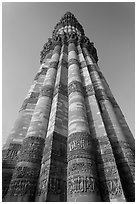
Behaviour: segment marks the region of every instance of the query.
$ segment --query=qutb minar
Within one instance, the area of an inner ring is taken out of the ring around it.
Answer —
[[[124,202],[135,201],[134,178],[134,142],[134,138],[116,101],[103,75],[98,66],[98,59],[96,49],[93,44],[84,33],[83,28],[72,13],[67,12],[55,27],[51,38],[44,44],[40,60],[40,68],[34,79],[34,81],[19,111],[18,117],[3,148],[3,201],[8,202],[44,202],[53,201],[58,202],[62,201],[67,202],[115,202]]]

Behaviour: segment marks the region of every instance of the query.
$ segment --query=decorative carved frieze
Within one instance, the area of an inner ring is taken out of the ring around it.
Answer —
[[[74,138],[72,139],[73,138],[69,138],[69,139],[68,143],[69,142],[68,146],[69,152],[80,149],[86,149],[91,145],[91,141],[86,138],[76,138],[74,141]],[[71,142],[71,139],[73,140]]]
[[[52,98],[53,94],[54,87],[53,89],[53,87],[49,85],[46,85],[41,88],[40,96],[47,96],[51,98]]]
[[[87,97],[95,94],[95,92],[92,84],[90,84],[86,86],[83,86],[83,89],[84,97]]]
[[[73,43],[76,44],[78,40],[78,36],[74,33],[73,33],[69,35],[68,42],[69,44]]]
[[[20,179],[13,180],[15,179],[13,179],[10,184],[10,186],[8,192],[8,196],[13,196],[15,197],[24,196],[28,194],[29,194],[29,200],[27,201],[33,201],[35,193],[36,185],[33,180],[23,179],[24,180]]]
[[[105,163],[103,164],[110,163],[114,163],[115,162],[114,155],[111,153],[107,154],[109,153],[105,154],[97,154],[96,156],[98,164],[102,163],[100,164]]]
[[[69,95],[73,92],[81,92],[83,95],[83,88],[81,82],[77,81],[74,81],[70,83],[68,87],[68,95]]]
[[[13,180],[14,178],[17,179],[21,178],[26,179],[33,180],[34,178],[34,181],[39,173],[39,169],[35,168],[30,168],[26,166],[18,166],[14,169],[16,170],[14,174],[13,175]]]
[[[68,141],[71,141],[72,139],[83,138],[89,138],[90,135],[89,134],[88,132],[74,132],[76,133],[72,133],[68,135]],[[92,137],[90,137],[90,138],[91,138]]]
[[[84,50],[84,54],[83,52],[84,56],[88,56],[91,55],[94,59],[96,64],[98,61],[97,51],[95,47],[94,48],[94,43],[92,42],[90,42],[89,38],[85,36],[82,36],[80,39],[80,44],[81,44],[83,48]],[[87,52],[88,51],[87,53],[86,50],[87,48]],[[85,50],[84,48],[86,48]]]
[[[72,58],[68,61],[68,67],[72,65],[73,64],[77,64],[79,67],[79,63],[78,59]]]
[[[119,179],[116,178],[116,179],[104,181],[105,182],[100,182],[101,187],[103,195],[104,198],[109,197],[109,200],[117,199],[119,197],[123,196],[123,192],[121,184]]]
[[[109,166],[105,166],[105,162],[103,166],[102,164],[102,169],[100,165],[100,169],[100,173],[99,171],[100,180],[104,180],[104,175],[107,181],[108,180],[114,178],[119,178],[117,169],[116,165],[113,165],[112,162]]]
[[[28,200],[28,201],[32,201],[35,195],[36,185],[37,185],[37,181],[39,174],[39,168],[41,164],[41,160],[44,143],[44,139],[37,137],[28,137],[23,140],[23,144],[19,152],[18,157],[17,165],[13,174],[13,177],[9,187],[8,195],[13,196],[24,196],[27,194],[29,195]],[[38,168],[32,167],[27,167],[23,165],[23,162],[35,163],[37,167]],[[19,166],[20,162],[22,162],[21,165],[20,164]]]
[[[84,31],[81,25],[77,20],[74,15],[70,12],[67,12],[61,19],[59,23],[58,22],[54,28],[53,33],[52,37],[53,35],[53,38],[56,36],[59,30],[59,29],[63,27],[64,29],[63,28],[64,34],[68,29],[69,31],[69,24],[72,28],[73,32],[80,33],[82,35],[84,35]]]
[[[2,152],[2,167],[4,168],[8,168],[10,165],[10,168],[15,166],[17,159],[17,154],[20,148],[21,148],[21,144],[11,143],[8,149],[4,149]]]
[[[40,57],[40,63],[42,64],[43,61],[46,56],[49,52],[50,50],[54,50],[55,46],[63,44],[62,43],[62,38],[59,36],[57,36],[53,38],[48,38],[48,42],[44,44],[43,49],[41,52]]]
[[[66,32],[65,34],[64,32],[61,36],[61,40],[63,45],[68,45],[68,40]]]
[[[75,176],[68,178],[68,184],[67,188],[68,194],[69,195],[77,193],[81,193],[88,192],[86,193],[92,192],[96,192],[98,191],[97,186],[95,181],[96,180],[92,178],[94,177],[88,176],[82,176],[78,175],[76,176],[75,174]]]
[[[68,168],[68,173],[67,171],[68,176],[71,176],[77,174],[88,174],[92,175],[93,173],[95,162],[93,161],[91,162],[90,160],[86,160],[81,158],[79,162],[78,158],[74,163],[70,164],[72,163],[69,163]]]
[[[54,46],[58,46],[57,45],[61,46],[62,44],[62,40],[61,36],[55,36],[53,39]]]
[[[42,155],[44,144],[44,139],[39,137],[35,137],[31,136],[33,137],[28,137],[23,140],[23,144],[21,149],[20,150],[18,157],[18,162],[24,161],[28,162],[37,163],[39,166],[41,162]]]
[[[46,56],[47,53],[51,50],[53,50],[53,42],[52,38],[48,38],[48,42],[47,42],[44,44],[43,49],[40,54],[41,58],[40,56],[40,62],[42,65],[43,60]]]
[[[86,47],[88,49],[91,44],[90,45],[90,41],[88,37],[84,36],[83,35],[80,39],[82,47]],[[92,44],[93,46],[93,43]]]
[[[93,159],[94,157],[94,151],[92,147],[91,136],[90,137],[89,133],[85,132],[75,132],[77,133],[73,133],[69,135],[68,140],[68,162],[73,159],[80,158],[86,158]]]
[[[58,67],[58,62],[57,61],[54,61],[50,62],[49,68],[52,68],[57,69]]]

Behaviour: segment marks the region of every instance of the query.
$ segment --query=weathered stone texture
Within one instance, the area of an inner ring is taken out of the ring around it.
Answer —
[[[67,140],[67,92],[61,88],[65,87],[66,90],[67,80],[67,75],[62,74],[64,70],[68,71],[64,68],[64,62],[61,60],[64,59],[64,52],[65,46],[63,46],[61,52],[62,54],[60,55],[59,64],[57,72],[54,90],[51,110],[47,134],[45,142],[44,152],[42,160],[41,172],[40,175],[38,187],[36,199],[36,201],[66,201],[66,168]],[[48,167],[47,165],[48,162]]]
[[[76,52],[71,52],[72,43],[70,43],[68,50],[69,50],[68,57],[69,61],[74,58],[76,58],[74,65],[69,64],[68,73],[68,83],[69,105],[69,109],[68,132],[68,154],[67,159],[68,157],[67,184],[67,201],[74,201],[79,198],[79,201],[85,197],[91,202],[91,199],[89,193],[93,193],[94,201],[100,200],[100,196],[98,194],[98,188],[96,184],[96,179],[97,181],[96,175],[93,150],[92,143],[89,130],[84,101],[82,85],[79,68],[78,70],[77,66],[77,62],[78,58]],[[89,164],[89,159],[92,164],[91,171],[87,171],[83,172],[83,165],[88,166]],[[76,163],[76,173],[74,173],[73,166],[74,160]],[[82,165],[81,161],[85,162]],[[74,75],[75,81],[73,78]],[[72,170],[72,175],[71,173]]]
[[[26,137],[23,141],[23,144],[19,154],[18,163],[17,161],[17,166],[21,163],[22,168],[24,166],[24,162],[32,163],[33,164],[37,164],[38,171],[36,173],[33,180],[30,181],[25,179],[25,175],[23,176],[22,181],[19,181],[18,185],[19,185],[18,189],[14,188],[14,187],[18,181],[17,171],[16,167],[13,174],[13,178],[10,184],[9,189],[7,196],[11,196],[18,195],[14,200],[18,201],[19,198],[21,202],[22,200],[23,202],[25,194],[27,196],[26,200],[30,201],[34,200],[34,195],[36,188],[37,180],[39,175],[38,172],[40,168],[40,166],[42,155],[44,144],[44,140],[49,118],[48,118],[50,111],[51,99],[53,92],[53,87],[51,93],[45,96],[41,95],[40,94],[40,98],[39,98],[31,120],[29,128]],[[56,68],[54,69],[50,66],[49,68],[47,72],[46,77],[44,81],[43,87],[48,86],[54,87],[55,80],[56,76]],[[52,61],[57,61],[58,63],[59,58],[59,54],[57,54],[57,50],[60,51],[60,47],[58,44],[55,48],[55,51],[52,56],[51,59],[50,65],[51,65]],[[37,128],[36,124],[39,123],[43,123]],[[30,189],[31,187],[31,191],[27,191],[28,185]],[[46,114],[46,118],[43,118],[44,114]],[[31,172],[33,171],[33,167],[31,167]],[[47,109],[47,104],[49,107],[49,109]],[[35,124],[34,126],[34,122],[35,120]]]
[[[96,79],[99,83],[99,78],[92,79],[89,74],[91,70],[90,69],[89,71],[88,66],[81,69],[81,73],[83,82],[83,86],[84,85],[92,87],[92,94],[85,95],[86,99],[86,106],[88,117],[90,131],[92,136],[92,140],[94,144],[94,149],[96,157],[95,160],[97,165],[97,169],[96,170],[99,177],[99,184],[100,182],[99,188],[101,195],[103,201],[112,201],[119,200],[120,197],[123,202],[125,200],[124,197],[120,180],[116,165],[115,160],[111,146],[108,137],[107,139],[107,135],[103,122],[96,98],[96,94],[95,90],[96,90],[94,86],[98,85],[96,83],[95,85]],[[121,193],[118,195],[114,194],[112,197],[112,191],[110,188],[110,183],[111,183],[115,182],[116,177],[119,182],[119,188],[121,188]],[[84,56],[84,54],[82,59],[82,53],[81,56],[81,60],[83,60]],[[87,54],[87,58],[88,60],[88,56]],[[110,162],[110,158],[111,156],[111,160]],[[79,49],[80,51],[80,46]]]
[[[6,143],[3,148],[3,201],[18,202],[117,202],[135,201],[135,154],[134,139],[123,115],[97,63],[98,58],[96,49],[93,44],[85,35],[82,27],[72,13],[67,12],[55,27],[52,37],[44,44],[40,59],[41,65],[34,79],[34,81],[23,103],[16,121]]]

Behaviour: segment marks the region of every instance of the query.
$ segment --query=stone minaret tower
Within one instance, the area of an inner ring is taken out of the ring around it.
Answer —
[[[55,26],[52,37],[44,44],[40,60],[41,66],[27,95],[19,112],[19,115],[3,149],[3,201],[9,202],[28,201],[36,202],[57,201],[63,201],[74,202],[85,201],[93,202],[102,201],[111,202],[116,201],[121,202],[134,201],[134,139],[131,133],[123,115],[104,77],[97,64],[98,61],[97,52],[93,44],[85,35],[82,27],[72,13],[68,12],[61,18],[59,23]]]

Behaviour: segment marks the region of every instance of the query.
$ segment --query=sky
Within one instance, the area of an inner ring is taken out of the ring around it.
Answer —
[[[83,2],[39,2],[9,3],[3,2],[2,5],[2,136],[2,143],[4,144],[11,130],[18,115],[18,112],[27,94],[35,76],[40,66],[40,52],[44,44],[52,34],[53,29],[65,12],[69,11],[73,13],[83,27],[86,35],[94,44],[97,50],[99,60],[98,64],[111,89],[112,92],[124,115],[133,135],[135,134],[135,7],[134,9],[135,4],[131,2]]]

